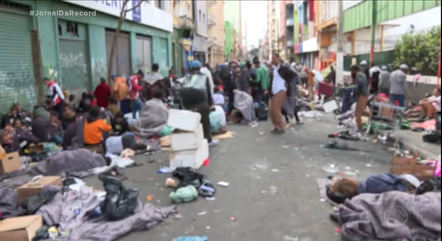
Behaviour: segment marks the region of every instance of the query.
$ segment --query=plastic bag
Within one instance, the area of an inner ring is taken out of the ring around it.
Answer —
[[[133,214],[138,204],[138,198],[139,192],[135,189],[126,189],[121,182],[117,178],[106,175],[100,174],[99,178],[103,183],[106,193],[105,200],[101,204],[101,209],[106,219],[111,221],[118,220],[122,219]]]

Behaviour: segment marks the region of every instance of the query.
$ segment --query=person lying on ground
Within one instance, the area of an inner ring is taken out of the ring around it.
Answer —
[[[382,174],[370,176],[366,180],[362,181],[358,181],[357,179],[346,177],[340,178],[334,181],[331,186],[327,187],[327,194],[328,198],[334,202],[339,203],[343,203],[346,199],[350,199],[360,194],[365,193],[374,193],[378,194],[380,193],[392,191],[404,191],[414,193],[420,182],[413,176],[409,175],[403,175],[399,176],[392,174],[388,173],[386,174]]]
[[[134,151],[141,150],[146,150],[147,146],[140,141],[137,141],[136,137],[131,133],[126,133],[126,134],[119,136],[113,136],[106,139],[106,154],[120,155],[122,151],[128,148],[134,150]]]
[[[421,117],[424,118],[430,118],[428,119],[434,118],[434,117],[436,113],[441,111],[441,92],[440,87],[434,88],[433,95],[427,98],[420,101],[421,113]]]
[[[90,108],[89,114],[85,122],[83,132],[84,144],[89,145],[96,145],[102,143],[103,139],[103,132],[109,132],[112,130],[112,126],[108,124],[102,119],[99,118],[100,114],[100,108],[95,106]]]

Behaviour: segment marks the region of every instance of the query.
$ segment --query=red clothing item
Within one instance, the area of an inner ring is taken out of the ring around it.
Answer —
[[[130,77],[131,87],[131,88],[129,92],[130,99],[138,99],[139,97],[139,92],[143,89],[141,85],[139,85],[138,75],[134,75]]]
[[[107,107],[109,104],[109,99],[111,95],[110,87],[108,86],[106,82],[101,82],[96,88],[94,92],[95,98],[96,96],[97,106],[107,108]]]

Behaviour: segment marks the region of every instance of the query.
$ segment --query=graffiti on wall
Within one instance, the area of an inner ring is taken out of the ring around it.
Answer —
[[[96,58],[92,59],[91,66],[92,71],[93,83],[98,83],[99,79],[102,77],[107,78],[107,65],[105,60],[100,58],[98,59],[94,59]]]
[[[77,53],[72,53],[60,54],[59,58],[60,62],[60,67],[61,75],[58,81],[62,84],[63,88],[74,89],[79,88],[83,89],[87,87],[88,78],[89,78],[87,69],[86,58],[82,51]]]
[[[14,71],[0,71],[0,111],[5,110],[11,104],[15,102],[19,102],[23,104],[23,106],[28,107],[32,106],[35,102],[34,78],[33,74],[32,67],[22,61]]]

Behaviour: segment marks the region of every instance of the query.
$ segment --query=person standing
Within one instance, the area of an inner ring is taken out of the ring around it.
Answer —
[[[397,105],[397,104],[401,107],[405,107],[405,96],[407,92],[406,74],[408,71],[408,67],[406,64],[402,64],[399,69],[392,72],[390,79],[391,86],[390,89],[390,97],[392,102]]]
[[[223,65],[220,70],[219,73],[219,78],[221,81],[224,88],[224,90],[227,96],[228,105],[227,112],[228,116],[232,112],[234,103],[234,93],[233,91],[236,87],[233,77],[230,71],[229,66],[225,65]]]
[[[281,66],[281,62],[280,58],[278,54],[273,54],[272,58],[272,62],[274,66],[273,75],[270,86],[271,90],[271,97],[269,105],[269,112],[271,120],[274,126],[274,130],[272,130],[272,134],[283,134],[285,125],[284,124],[282,113],[282,108],[286,99],[287,95],[287,84],[285,80],[281,76],[279,72]]]
[[[256,56],[253,60],[254,66],[255,68],[256,78],[253,82],[253,94],[255,102],[261,103],[265,100],[265,96],[267,96],[269,92],[269,75],[266,67],[262,66],[261,65],[259,60]]]
[[[153,98],[153,93],[154,93],[159,89],[165,90],[165,92],[167,88],[167,84],[166,87],[162,80],[165,78],[158,72],[159,70],[159,66],[157,63],[153,63],[151,68],[152,70],[151,72],[147,74],[145,79],[144,82],[143,97],[145,100],[149,100]]]
[[[218,142],[212,139],[210,128],[210,117],[209,119],[210,110],[213,105],[213,97],[210,90],[210,85],[208,77],[200,72],[201,63],[197,60],[191,62],[190,67],[190,75],[186,76],[179,81],[182,82],[182,88],[180,92],[184,107],[189,110],[197,112],[201,114],[201,120],[203,127],[204,132],[204,136],[208,141],[210,146],[215,146]]]
[[[314,99],[314,95],[315,79],[315,74],[310,68],[309,70],[306,66],[306,70],[308,77],[307,85],[309,97],[312,101]]]
[[[388,72],[388,67],[384,65],[384,66],[381,67],[381,72],[379,76],[379,89],[380,93],[385,93],[383,94],[389,95],[390,93],[390,77],[391,75],[389,71]]]
[[[110,87],[109,86],[104,78],[100,78],[100,84],[98,85],[97,86],[94,92],[94,94],[97,100],[97,106],[107,108],[107,107],[109,104],[109,99],[111,95]]]
[[[128,94],[128,86],[126,82],[125,78],[119,76],[114,78],[113,89],[112,87],[112,92],[116,100],[120,105],[122,103],[120,102],[124,100],[127,98]]]
[[[136,113],[140,111],[143,105],[142,101],[140,99],[140,92],[143,88],[139,83],[143,81],[144,77],[144,73],[140,70],[138,70],[137,74],[130,77],[130,85],[131,87],[129,92],[129,96],[131,101],[132,116],[135,120],[136,116]]]
[[[51,80],[48,78],[44,78],[43,80],[48,89],[48,97],[49,97],[51,101],[51,108],[57,112],[59,116],[57,117],[62,118],[64,109],[64,100],[65,98],[61,88],[60,87],[55,81]]]
[[[356,121],[358,130],[361,131],[363,130],[362,117],[362,115],[367,106],[369,93],[369,84],[366,76],[364,72],[360,71],[360,68],[355,65],[351,67],[351,76],[357,87],[356,90],[356,99],[357,103],[356,108]]]
[[[201,68],[200,72],[208,77],[210,85],[210,90],[213,97],[214,94],[214,90],[215,86],[213,78],[212,72],[208,63],[207,63]]]

